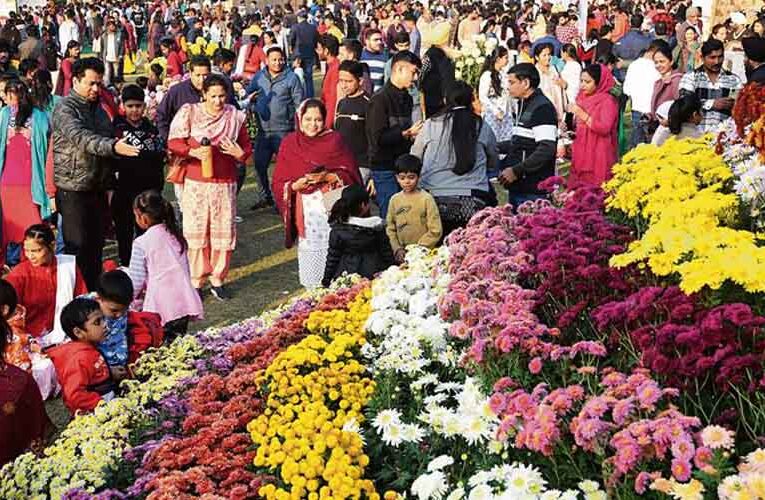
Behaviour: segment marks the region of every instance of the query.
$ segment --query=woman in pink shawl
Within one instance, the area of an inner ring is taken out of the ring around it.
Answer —
[[[284,137],[279,150],[273,175],[272,189],[277,207],[283,218],[285,227],[285,244],[289,249],[297,240],[300,283],[308,289],[321,285],[327,255],[330,229],[325,204],[331,201],[331,192],[351,184],[361,184],[361,178],[353,153],[344,142],[340,134],[326,127],[326,108],[320,99],[306,99],[297,110],[297,130]]]
[[[611,167],[617,162],[618,144],[618,103],[610,93],[615,81],[609,69],[600,63],[586,67],[581,74],[581,87],[575,103],[570,105],[569,110],[576,117],[576,135],[572,146],[573,152],[572,163],[569,179],[569,187],[584,184],[599,185],[611,177]]]
[[[192,284],[200,292],[209,278],[213,295],[221,301],[230,297],[223,284],[229,269],[231,256],[236,244],[236,210],[237,162],[243,163],[251,156],[252,148],[245,123],[245,114],[226,103],[228,83],[222,75],[210,74],[203,82],[204,103],[184,104],[174,117],[169,130],[168,148],[175,156],[186,159],[186,170],[181,201],[183,216],[183,234],[187,241]],[[205,175],[202,166],[202,160],[207,158],[206,139],[211,149],[212,175]]]

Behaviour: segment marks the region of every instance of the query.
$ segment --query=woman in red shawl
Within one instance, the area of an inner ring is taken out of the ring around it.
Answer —
[[[573,152],[571,171],[569,177],[569,187],[584,184],[599,185],[611,177],[611,167],[617,162],[618,144],[618,103],[610,93],[615,81],[609,69],[601,64],[587,66],[581,74],[581,87],[575,103],[570,104],[569,110],[576,117],[576,134],[572,148]]]
[[[40,392],[32,375],[17,367],[5,362],[3,356],[0,355],[0,466],[12,460],[35,445],[41,444],[49,424]],[[4,354],[10,335],[10,329],[4,319],[0,318],[0,354]]]
[[[361,184],[361,178],[353,153],[344,142],[340,134],[326,127],[325,122],[327,113],[324,105],[320,99],[308,99],[302,103],[297,112],[297,130],[285,136],[280,147],[273,176],[272,189],[277,207],[283,218],[286,232],[285,245],[290,249],[297,239],[300,283],[308,289],[319,286],[323,277],[328,248],[329,228],[325,197],[331,199],[329,192],[351,184]]]

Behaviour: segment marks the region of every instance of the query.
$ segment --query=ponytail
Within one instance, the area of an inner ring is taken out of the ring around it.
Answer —
[[[668,128],[672,134],[677,135],[681,132],[683,124],[689,121],[696,112],[701,112],[701,101],[695,93],[691,93],[685,95],[674,101],[670,107],[668,114]]]
[[[343,223],[347,222],[351,214],[351,208],[347,200],[340,198],[335,203],[333,206],[329,216],[329,224]]]
[[[147,190],[138,195],[135,199],[134,204],[134,208],[143,214],[148,216],[153,225],[158,224],[164,224],[169,233],[175,238],[181,248],[182,253],[186,252],[188,248],[187,242],[183,235],[182,230],[178,222],[172,205],[168,200],[164,199],[158,191],[154,190]]]
[[[351,216],[362,216],[363,205],[369,202],[369,196],[366,190],[361,186],[357,184],[353,184],[344,188],[341,197],[335,203],[332,208],[329,218],[330,224],[341,223],[346,223]]]

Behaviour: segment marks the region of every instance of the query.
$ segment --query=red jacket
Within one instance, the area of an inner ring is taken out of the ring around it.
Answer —
[[[89,412],[93,410],[102,399],[102,395],[112,390],[110,373],[107,363],[99,351],[91,344],[81,341],[72,341],[55,347],[46,352],[54,364],[59,382],[62,386],[64,403],[73,415],[78,411]]]
[[[325,122],[325,128],[334,128],[334,119],[337,101],[337,89],[339,78],[339,67],[340,63],[337,58],[333,58],[333,60],[326,63],[326,72],[322,88],[322,99],[326,107],[327,113],[327,118]]]
[[[184,74],[182,57],[175,51],[170,51],[167,57],[167,70],[166,70],[168,78],[173,78]]]

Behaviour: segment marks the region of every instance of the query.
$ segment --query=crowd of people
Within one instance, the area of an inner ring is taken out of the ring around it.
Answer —
[[[309,288],[328,284],[346,272],[369,277],[405,259],[409,244],[434,248],[484,207],[496,205],[502,189],[513,206],[546,196],[539,184],[569,162],[568,184],[601,184],[624,152],[639,145],[704,134],[729,117],[738,91],[747,80],[765,84],[764,16],[761,12],[733,12],[723,23],[705,28],[700,10],[684,0],[595,1],[582,20],[578,4],[527,1],[431,2],[405,0],[268,6],[261,9],[163,0],[107,2],[23,7],[9,15],[0,29],[0,202],[2,208],[0,314],[0,406],[14,410],[0,412],[0,465],[43,438],[47,425],[42,400],[61,391],[71,413],[91,411],[101,400],[108,400],[143,350],[185,333],[190,321],[202,318],[205,290],[221,301],[231,297],[225,284],[237,240],[237,199],[249,166],[253,166],[261,192],[254,210],[276,210],[283,217],[286,247],[297,246],[300,284]],[[457,52],[479,40],[493,40],[491,55],[473,61],[483,66],[476,89],[461,80]],[[119,269],[103,265],[105,239],[116,239]],[[173,184],[175,205],[162,194],[167,182]]]

